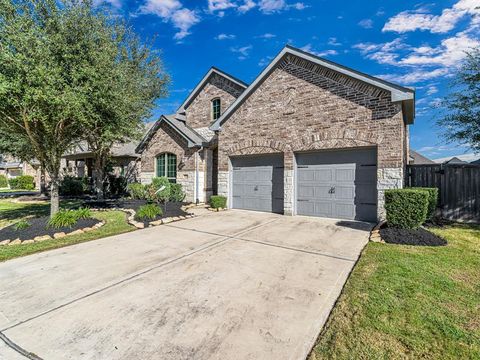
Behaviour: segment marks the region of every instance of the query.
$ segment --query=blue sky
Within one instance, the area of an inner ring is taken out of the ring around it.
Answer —
[[[469,158],[477,158],[467,145],[446,144],[435,124],[439,111],[436,104],[447,92],[453,76],[465,55],[464,51],[480,45],[480,0],[447,0],[434,2],[361,0],[339,1],[317,0],[142,0],[136,1],[108,0],[107,5],[114,12],[126,18],[144,39],[155,39],[154,46],[161,50],[165,66],[172,79],[168,98],[160,100],[154,115],[173,112],[212,65],[250,83],[269,62],[287,43],[352,68],[404,85],[417,88],[417,117],[411,129],[411,147],[434,159],[466,153]]]

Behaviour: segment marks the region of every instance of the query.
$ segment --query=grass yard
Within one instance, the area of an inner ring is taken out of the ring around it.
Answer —
[[[0,246],[0,261],[5,261],[14,258],[27,255],[38,252],[62,247],[78,243],[97,239],[134,230],[134,228],[126,222],[126,214],[119,211],[95,212],[94,217],[100,220],[105,220],[106,224],[102,227],[94,231],[82,234],[69,236],[61,239],[54,239],[31,244],[6,246]],[[7,200],[0,200],[0,228],[8,224],[29,216],[36,215],[36,216],[49,214],[49,203],[18,203]],[[71,207],[76,204],[73,202],[62,202],[62,207]]]
[[[444,247],[418,247],[369,243],[352,273],[311,355],[310,360],[325,359],[480,359],[480,226],[456,225],[433,231],[448,240],[449,244]]]

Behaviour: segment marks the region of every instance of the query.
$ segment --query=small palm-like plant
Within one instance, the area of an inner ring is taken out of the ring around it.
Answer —
[[[148,204],[141,206],[137,211],[136,216],[135,216],[137,220],[143,220],[141,221],[150,220],[154,220],[158,215],[162,215],[163,213],[162,209],[157,205],[155,204]]]

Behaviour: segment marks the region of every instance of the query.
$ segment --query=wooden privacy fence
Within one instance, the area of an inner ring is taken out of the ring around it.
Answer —
[[[434,164],[430,165],[407,165],[406,184],[410,187],[437,187],[439,190],[439,207],[440,215],[444,218],[457,221],[480,222],[480,166],[467,164]]]

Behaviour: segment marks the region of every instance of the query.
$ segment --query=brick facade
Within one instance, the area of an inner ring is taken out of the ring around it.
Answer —
[[[392,103],[390,93],[300,59],[289,54],[231,116],[222,126],[218,141],[219,147],[219,173],[228,173],[229,156],[283,152],[285,161],[285,213],[291,213],[293,206],[293,180],[288,178],[293,172],[295,152],[309,150],[334,149],[361,147],[376,147],[378,156],[378,191],[379,217],[383,217],[383,189],[403,186],[403,170],[405,165],[406,143],[406,127],[403,120],[401,105],[397,103]],[[221,187],[224,195],[228,195],[228,177]]]
[[[243,92],[244,88],[219,75],[214,73],[200,92],[186,109],[186,116],[188,125],[193,128],[209,127],[213,120],[211,101],[216,98],[221,98],[221,113],[223,113],[239,95]]]

